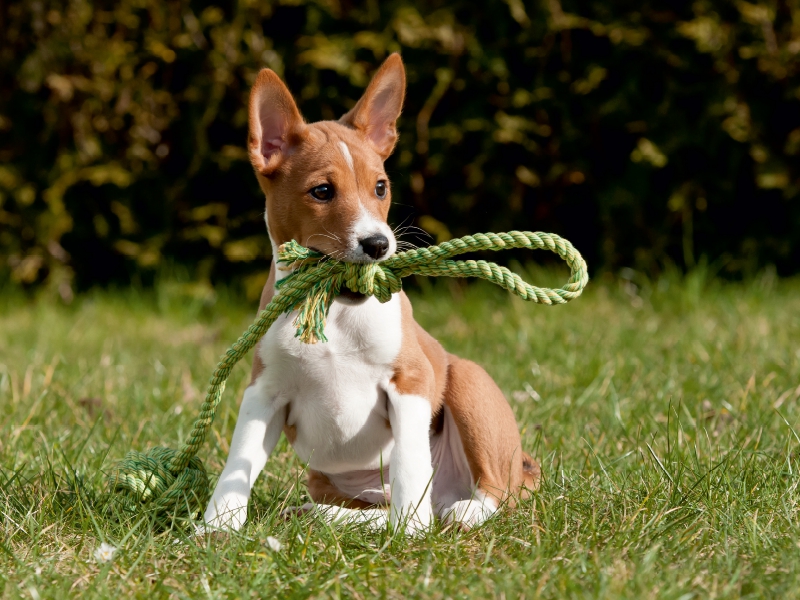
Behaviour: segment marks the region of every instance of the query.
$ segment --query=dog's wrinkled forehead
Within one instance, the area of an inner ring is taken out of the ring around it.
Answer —
[[[368,177],[384,176],[383,160],[375,150],[364,138],[362,134],[347,126],[334,121],[325,121],[309,124],[308,129],[309,134],[298,154],[302,156],[302,168],[309,170],[322,170],[327,169],[339,176]]]

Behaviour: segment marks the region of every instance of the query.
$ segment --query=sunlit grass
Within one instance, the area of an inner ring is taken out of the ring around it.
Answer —
[[[118,510],[106,500],[102,472],[129,449],[181,444],[189,429],[216,359],[250,322],[255,308],[224,291],[213,297],[178,284],[161,284],[155,292],[93,293],[64,308],[44,299],[33,303],[9,292],[0,296],[0,585],[3,597],[325,597],[608,597],[652,598],[800,596],[797,435],[800,389],[800,281],[777,281],[768,274],[744,284],[722,284],[697,271],[684,279],[669,277],[650,283],[629,272],[629,279],[596,280],[578,302],[559,308],[534,307],[488,286],[435,281],[413,294],[416,318],[450,350],[484,364],[512,401],[527,448],[543,463],[544,483],[532,499],[469,534],[439,528],[426,539],[397,539],[359,527],[331,528],[309,517],[281,520],[280,508],[306,501],[301,465],[283,441],[256,485],[249,523],[241,534],[189,540],[179,530],[158,532],[145,517],[117,519]],[[213,431],[201,454],[213,477],[222,470],[248,368],[236,367]],[[558,278],[537,271],[534,279],[556,283]],[[278,552],[267,545],[268,535],[282,543]],[[96,553],[103,542],[119,550]]]

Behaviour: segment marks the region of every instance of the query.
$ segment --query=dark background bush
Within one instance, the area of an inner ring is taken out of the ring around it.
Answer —
[[[398,149],[387,165],[395,188],[394,222],[412,219],[438,238],[486,230],[533,229],[561,233],[582,249],[594,271],[629,266],[653,274],[671,263],[690,268],[703,256],[734,277],[770,263],[786,274],[800,268],[800,208],[798,201],[800,138],[800,9],[795,2],[565,1],[325,1],[313,2],[252,0],[226,4],[155,0],[25,2],[0,3],[0,273],[26,286],[57,289],[64,298],[91,285],[149,279],[162,262],[185,264],[199,280],[235,280],[257,290],[270,252],[262,219],[263,201],[245,154],[246,98],[258,68],[271,67],[287,80],[308,120],[337,118],[355,102],[376,66],[391,51],[401,51],[408,67],[408,93]]]

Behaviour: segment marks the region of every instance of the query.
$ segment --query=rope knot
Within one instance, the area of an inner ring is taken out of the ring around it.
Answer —
[[[189,459],[185,467],[173,472],[173,462],[182,459],[181,452],[166,447],[155,447],[144,453],[131,451],[117,464],[108,477],[111,489],[121,493],[134,507],[146,504],[155,512],[159,520],[178,514],[194,515],[203,509],[209,497],[209,480],[201,460],[195,456]]]
[[[399,292],[402,288],[401,279],[389,268],[382,263],[344,263],[343,282],[346,287],[352,291],[369,296],[374,296],[382,303],[387,302],[393,294]]]

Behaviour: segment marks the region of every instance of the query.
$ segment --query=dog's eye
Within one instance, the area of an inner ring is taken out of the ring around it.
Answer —
[[[332,200],[334,196],[334,189],[332,185],[328,184],[324,184],[315,187],[308,191],[310,195],[317,200],[325,202]]]
[[[377,182],[375,189],[375,193],[378,198],[382,199],[386,197],[387,189],[387,185],[385,181],[382,180]]]

